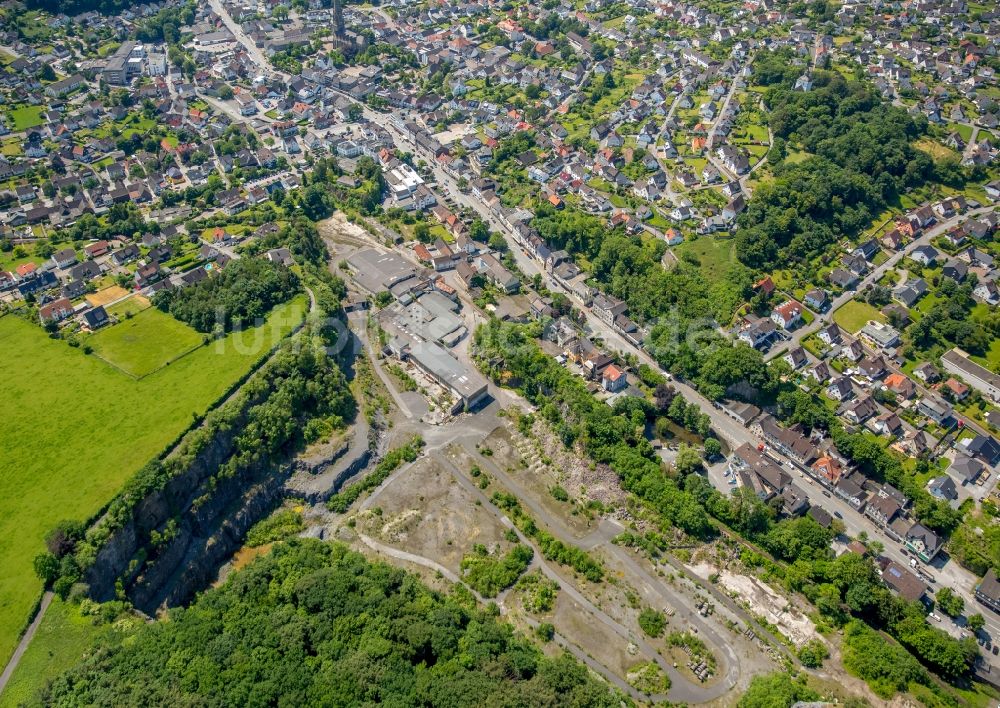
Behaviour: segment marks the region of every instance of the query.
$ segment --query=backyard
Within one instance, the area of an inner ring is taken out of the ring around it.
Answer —
[[[19,450],[19,456],[6,455],[0,462],[0,565],[6,577],[0,591],[0,660],[6,662],[17,642],[18,634],[42,586],[31,568],[34,556],[44,549],[43,535],[62,519],[86,520],[100,509],[127,478],[158,453],[251,367],[272,346],[301,321],[308,306],[304,296],[276,308],[264,326],[222,338],[137,381],[63,341],[49,339],[40,327],[11,315],[0,318],[0,369],[11,372],[6,393],[0,405],[0,437],[8,450]]]

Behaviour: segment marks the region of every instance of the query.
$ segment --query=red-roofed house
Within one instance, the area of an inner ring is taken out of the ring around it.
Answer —
[[[769,295],[775,291],[775,285],[770,276],[766,276],[754,284],[754,289],[759,290]]]
[[[822,456],[812,464],[812,468],[815,472],[831,483],[836,484],[839,480],[843,472],[843,468],[840,462],[834,458],[827,456]]]
[[[628,385],[627,375],[613,364],[611,364],[603,370],[601,384],[604,389],[611,392],[619,391]]]
[[[422,262],[429,262],[433,259],[429,251],[425,245],[421,243],[417,243],[414,247],[414,253],[418,259]]]
[[[43,322],[52,321],[59,321],[73,314],[73,307],[71,301],[67,298],[63,297],[55,300],[39,308],[39,317]]]
[[[802,306],[794,300],[790,300],[775,308],[771,314],[771,319],[777,324],[785,329],[790,329],[800,322],[802,314]]]

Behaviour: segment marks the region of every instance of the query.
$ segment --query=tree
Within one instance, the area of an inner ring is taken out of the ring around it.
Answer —
[[[57,76],[52,66],[48,63],[44,63],[39,72],[39,76],[40,80],[45,81],[52,82],[57,80]]]
[[[815,701],[821,696],[806,686],[804,676],[794,680],[788,673],[775,673],[768,675],[754,677],[746,692],[737,704],[738,708],[787,708],[797,702],[802,701]]]
[[[508,245],[504,237],[500,233],[494,232],[490,234],[488,242],[490,249],[500,252],[506,252],[508,249]]]
[[[80,521],[65,520],[58,523],[45,537],[46,548],[56,559],[61,558],[73,550],[78,541],[82,539],[85,531],[84,525]]]
[[[490,230],[486,223],[482,219],[476,218],[470,226],[470,237],[474,240],[485,243],[489,241],[490,235]]]
[[[59,575],[60,561],[51,553],[45,552],[35,556],[33,564],[36,575],[47,585],[51,584]]]
[[[964,600],[959,596],[949,587],[943,587],[935,594],[935,600],[938,608],[947,615],[951,617],[956,617],[960,615],[964,608]]]
[[[808,668],[817,668],[821,667],[824,660],[829,657],[829,651],[825,643],[821,640],[817,638],[807,641],[799,650],[798,655],[804,666]]]
[[[675,389],[667,383],[662,382],[657,384],[654,390],[653,397],[654,404],[659,412],[664,413],[669,409],[677,393]]]
[[[722,450],[721,443],[715,438],[706,438],[704,445],[704,450],[706,459],[713,459],[721,455]]]
[[[642,610],[638,617],[638,624],[645,634],[651,637],[658,637],[662,635],[666,625],[666,616],[661,612],[647,607]]]
[[[431,243],[433,240],[429,226],[424,222],[418,222],[414,228],[414,235],[417,240],[423,243]]]
[[[967,617],[967,627],[974,633],[978,633],[985,625],[985,620],[982,614],[977,613]]]
[[[702,459],[697,450],[689,445],[682,443],[679,447],[678,453],[674,462],[674,466],[678,473],[682,475],[690,474],[698,471],[702,469]]]

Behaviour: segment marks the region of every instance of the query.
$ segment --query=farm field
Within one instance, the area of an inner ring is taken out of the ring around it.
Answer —
[[[137,378],[151,374],[172,361],[190,352],[202,344],[203,336],[190,327],[156,308],[148,308],[130,318],[96,332],[87,340],[93,348],[95,354],[114,366]]]
[[[227,336],[138,381],[65,342],[49,339],[40,327],[10,315],[0,318],[0,369],[9,372],[7,392],[0,403],[0,436],[6,449],[19,451],[17,455],[3,455],[0,464],[0,565],[4,570],[4,582],[0,587],[0,662],[5,663],[16,645],[18,634],[42,586],[32,570],[33,557],[44,549],[43,535],[62,519],[86,520],[108,501],[127,478],[158,453],[190,424],[193,415],[202,413],[267,350],[301,321],[309,304],[303,295],[275,309],[264,326]]]
[[[853,335],[870,320],[886,323],[886,317],[874,307],[866,303],[855,300],[851,300],[838,309],[833,315],[833,320],[842,328]]]

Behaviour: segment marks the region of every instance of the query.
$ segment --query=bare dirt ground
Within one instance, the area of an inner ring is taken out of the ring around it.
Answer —
[[[504,529],[496,519],[475,502],[450,474],[429,457],[417,462],[409,472],[396,478],[379,496],[371,509],[358,515],[358,530],[383,543],[417,555],[433,559],[460,576],[460,563],[463,556],[470,553],[474,544],[480,543],[491,549],[501,543],[505,549]]]
[[[777,665],[771,655],[744,635],[745,622],[737,613],[714,602],[710,617],[696,616],[697,603],[710,601],[710,595],[688,578],[677,575],[675,569],[656,563],[638,554],[609,545],[616,523],[602,518],[582,507],[587,497],[568,480],[589,474],[590,489],[601,487],[604,503],[623,503],[627,500],[613,473],[602,476],[584,460],[568,451],[543,428],[542,435],[525,436],[510,422],[490,433],[474,452],[453,444],[445,451],[461,470],[478,464],[488,474],[491,465],[504,472],[517,488],[505,489],[514,493],[533,517],[544,524],[551,520],[570,531],[576,542],[602,560],[608,572],[606,581],[597,585],[573,581],[585,596],[618,624],[627,628],[630,636],[641,638],[691,682],[710,690],[713,685],[736,683],[729,695],[738,695],[755,675],[776,670]],[[690,631],[702,636],[718,663],[718,672],[702,685],[687,668],[688,653],[667,646],[665,634]],[[646,638],[637,624],[638,613],[645,607],[672,612],[662,639]],[[552,620],[558,630],[597,659],[597,651],[605,651],[603,640],[573,634],[574,618],[559,613]],[[576,503],[555,500],[550,491],[555,483],[565,488]],[[625,662],[634,665],[642,662],[641,653]],[[501,480],[494,480],[490,487],[503,486]]]
[[[321,236],[339,243],[355,245],[364,247],[373,242],[374,238],[362,227],[349,221],[343,212],[337,211],[327,219],[317,222],[317,228]]]
[[[814,638],[820,638],[815,626],[811,620],[796,608],[794,603],[769,585],[754,577],[719,568],[714,564],[703,561],[690,567],[693,573],[707,580],[714,574],[718,574],[718,583],[727,593],[748,605],[752,611],[776,627],[797,647]]]
[[[109,303],[122,298],[129,294],[127,290],[117,285],[113,285],[98,292],[86,295],[85,298],[91,306],[95,307]]]
[[[593,621],[592,617],[563,592],[556,601],[553,623],[561,634],[574,643],[581,647],[598,661],[620,676],[625,677],[630,668],[638,664],[647,662],[651,659],[639,651],[635,644],[628,641],[604,625]]]
[[[578,469],[585,466],[578,458],[565,451],[556,452],[545,446],[540,449],[537,441],[527,439],[505,427],[499,427],[486,438],[480,448],[492,450],[491,460],[518,481],[532,496],[545,511],[560,518],[575,535],[582,538],[596,527],[596,517],[583,511],[579,502],[586,503],[586,498],[581,500],[580,483],[575,484],[568,478],[572,475],[578,480],[582,478],[584,473]],[[578,504],[556,500],[551,491],[557,485],[563,488]],[[607,499],[613,495],[610,491],[604,495]]]

